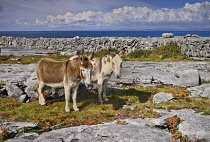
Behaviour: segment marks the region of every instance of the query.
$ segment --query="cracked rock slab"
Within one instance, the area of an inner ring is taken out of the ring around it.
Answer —
[[[146,141],[155,142],[159,141],[164,142],[169,142],[170,137],[170,133],[154,128],[151,128],[147,126],[135,124],[135,125],[132,124],[122,125],[110,123],[108,124],[100,125],[85,126],[71,127],[44,133],[42,134],[36,139],[34,141],[38,142],[53,140],[57,140],[61,139],[64,141],[75,141],[75,140],[83,142],[84,141],[99,142],[97,141],[111,142],[115,142],[122,141],[126,142],[137,141]]]
[[[187,90],[192,94],[189,96],[194,97],[205,97],[210,99],[210,84],[203,84],[203,85],[187,88]]]
[[[0,127],[5,128],[3,129],[8,128],[9,128],[8,131],[10,134],[11,132],[16,133],[25,129],[37,128],[39,126],[38,123],[26,122],[0,122]],[[0,133],[2,132],[0,129]]]
[[[195,111],[193,110],[186,109],[183,109],[179,110],[173,110],[170,112],[169,112],[166,110],[155,110],[158,112],[163,115],[168,116],[168,117],[173,115],[177,115],[177,117],[180,117],[183,122],[182,122],[178,125],[178,129],[182,134],[183,136],[186,135],[192,140],[194,141],[209,142],[210,140],[210,116],[200,115],[199,113],[195,113]]]

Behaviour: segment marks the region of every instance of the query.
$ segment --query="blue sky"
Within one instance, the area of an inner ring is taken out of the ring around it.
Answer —
[[[210,30],[210,1],[206,0],[0,0],[0,31],[20,31],[25,30],[29,31],[58,30],[69,30],[67,31],[76,30],[205,30]]]

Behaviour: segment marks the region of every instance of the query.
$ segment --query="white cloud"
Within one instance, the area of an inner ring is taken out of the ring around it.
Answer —
[[[125,6],[121,8],[117,8],[110,12],[101,12],[87,11],[75,14],[68,12],[66,14],[53,16],[54,15],[48,15],[46,19],[42,21],[36,18],[36,25],[45,25],[50,27],[61,26],[65,26],[69,27],[74,26],[79,26],[83,27],[90,26],[97,26],[95,27],[103,26],[101,27],[112,26],[120,27],[127,26],[144,26],[148,24],[159,24],[168,23],[166,24],[173,23],[177,24],[187,23],[191,24],[201,22],[201,23],[210,22],[210,2],[206,2],[202,3],[198,3],[192,4],[186,3],[184,7],[177,9],[169,9],[165,8],[153,10],[153,9],[146,7],[137,7]]]
[[[22,18],[18,18],[16,21],[16,24],[19,25],[31,25],[27,20]]]
[[[46,20],[45,21],[41,21],[38,19],[36,19],[36,24],[39,25],[47,25],[51,27],[52,26],[67,25],[75,26],[92,25],[97,25],[98,22],[99,24],[102,18],[103,13],[101,12],[86,11],[86,12],[79,13],[77,14],[73,14],[69,12],[65,13],[67,14],[54,16],[52,15],[48,15]],[[97,20],[97,24],[96,22]]]

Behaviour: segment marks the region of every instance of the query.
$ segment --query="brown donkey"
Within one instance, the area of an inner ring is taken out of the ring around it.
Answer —
[[[74,60],[60,61],[55,61],[51,59],[48,58],[44,58],[40,60],[37,64],[36,68],[36,72],[38,80],[38,89],[37,89],[39,96],[39,104],[44,105],[45,105],[45,101],[44,97],[42,93],[42,90],[45,85],[52,87],[64,87],[65,91],[65,102],[66,100],[65,110],[66,112],[70,112],[69,106],[69,102],[71,93],[74,95],[72,95],[73,103],[73,108],[76,112],[77,111],[79,110],[76,103],[77,92],[81,79],[83,79],[86,85],[87,86],[91,85],[92,65],[89,61],[93,58],[91,57],[88,58],[83,56],[77,56],[79,57],[72,59]]]

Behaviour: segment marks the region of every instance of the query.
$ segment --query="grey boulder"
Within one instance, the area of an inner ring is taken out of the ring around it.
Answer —
[[[25,89],[26,94],[30,97],[34,97],[38,94],[36,94],[37,84],[37,79],[36,74],[34,71],[31,75],[24,83],[27,87]]]
[[[168,93],[161,92],[156,94],[155,94],[153,98],[153,103],[160,103],[169,101],[173,99],[174,97],[172,94]]]
[[[21,133],[16,135],[15,138],[7,140],[7,142],[33,142],[33,140],[37,138],[39,135],[38,133],[32,132],[30,133]]]
[[[6,87],[5,87],[7,91],[9,97],[17,97],[21,96],[24,92],[15,84],[11,83],[7,83]]]
[[[25,94],[21,95],[18,99],[18,101],[22,103],[26,103],[26,102],[29,98],[27,94]]]
[[[203,84],[203,85],[192,87],[186,89],[190,92],[190,96],[193,97],[202,97],[209,98],[210,100],[210,84]]]
[[[186,87],[195,86],[199,85],[200,78],[197,70],[190,69],[188,70],[180,70],[174,73],[174,81],[173,85],[177,86]]]
[[[173,38],[174,36],[174,34],[172,33],[163,33],[162,36],[164,38]]]
[[[10,132],[17,133],[21,131],[25,131],[23,130],[28,129],[37,128],[39,126],[38,123],[22,122],[0,122],[0,126],[3,128],[9,128],[7,132],[12,133]],[[0,133],[2,132],[0,129]]]

